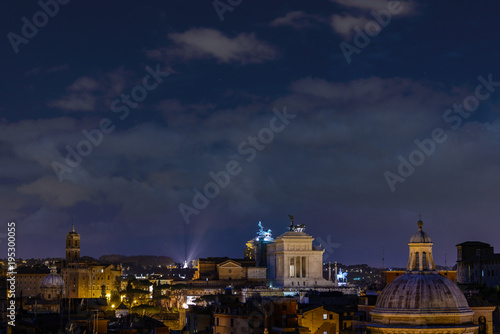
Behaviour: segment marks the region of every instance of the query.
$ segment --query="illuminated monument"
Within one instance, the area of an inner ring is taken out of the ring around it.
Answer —
[[[307,289],[320,287],[330,288],[334,285],[323,278],[323,262],[322,260],[324,249],[320,249],[313,246],[313,237],[305,233],[305,224],[295,225],[293,216],[289,216],[291,221],[289,230],[275,239],[273,243],[267,243],[267,258],[268,278],[270,286],[281,288],[302,288]]]
[[[260,230],[257,233],[257,237],[253,239],[253,243],[255,252],[256,267],[267,267],[267,249],[268,245],[272,244],[275,242],[271,234],[271,229],[265,230],[264,229],[261,222],[259,220],[259,226]]]
[[[388,284],[377,298],[376,306],[371,313],[372,322],[367,327],[371,333],[423,333],[436,334],[440,333],[455,334],[471,334],[477,332],[478,326],[473,324],[474,313],[468,305],[466,298],[457,285],[447,278],[439,274],[435,269],[432,252],[433,244],[430,237],[422,230],[423,223],[420,219],[418,223],[419,229],[411,238],[409,244],[409,259],[406,273]]]

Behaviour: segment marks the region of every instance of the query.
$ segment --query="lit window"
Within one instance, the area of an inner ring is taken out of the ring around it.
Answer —
[[[323,314],[323,319],[326,320],[328,319],[327,314]],[[326,333],[326,332],[325,331],[325,333]]]

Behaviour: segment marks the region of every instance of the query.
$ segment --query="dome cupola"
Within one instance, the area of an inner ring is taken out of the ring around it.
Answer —
[[[65,283],[61,276],[57,274],[57,269],[54,263],[51,268],[51,273],[43,279],[41,286],[42,294],[44,299],[49,300],[59,299],[63,297],[65,287]]]
[[[418,224],[419,229],[411,238],[409,244],[409,259],[406,273],[398,277],[387,285],[379,295],[374,309],[371,313],[371,323],[366,327],[373,332],[386,334],[405,333],[415,333],[438,334],[442,333],[457,334],[474,334],[478,327],[473,322],[474,313],[469,306],[464,295],[458,286],[447,278],[439,274],[435,269],[432,253],[433,244],[430,237],[423,230],[423,222],[419,219]]]
[[[59,288],[64,287],[64,281],[61,276],[57,274],[57,270],[54,264],[51,268],[51,273],[43,279],[42,284],[41,286],[47,288]]]
[[[422,220],[419,220],[418,223],[419,230],[410,238],[409,247],[409,260],[407,266],[407,271],[412,272],[435,271],[435,267],[432,252],[432,248],[433,244],[428,234],[423,231],[423,224]]]

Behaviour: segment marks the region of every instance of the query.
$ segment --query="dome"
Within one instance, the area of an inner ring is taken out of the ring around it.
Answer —
[[[412,243],[431,243],[432,241],[429,235],[423,231],[422,227],[423,225],[423,223],[420,219],[418,223],[419,229],[419,231],[412,235],[409,242]]]
[[[47,288],[59,288],[64,287],[64,281],[61,276],[56,273],[56,268],[52,266],[51,270],[51,274],[50,274],[43,279],[42,283],[42,287]]]
[[[470,308],[464,295],[457,285],[447,278],[436,273],[423,273],[421,274],[406,274],[399,277],[386,286],[377,299],[377,303],[373,312],[379,314],[389,313],[394,314],[398,313],[411,314],[458,313],[472,313]]]
[[[378,296],[376,304],[371,313],[371,322],[367,327],[375,332],[387,334],[402,333],[430,333],[471,334],[476,333],[478,326],[473,323],[474,313],[469,306],[465,296],[457,285],[449,279],[441,275],[436,271],[432,254],[432,243],[430,237],[422,230],[423,222],[418,220],[419,231],[411,237],[409,245],[409,259],[406,273],[398,277],[387,285]]]

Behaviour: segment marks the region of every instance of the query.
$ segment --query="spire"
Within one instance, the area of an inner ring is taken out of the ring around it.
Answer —
[[[423,227],[423,223],[421,219],[422,215],[421,217],[421,214],[419,214],[419,220],[417,224],[418,224],[419,230],[420,231],[424,230],[422,229]]]
[[[72,227],[72,232],[75,233],[75,229],[73,224]]]

